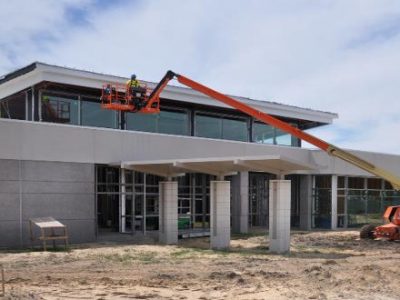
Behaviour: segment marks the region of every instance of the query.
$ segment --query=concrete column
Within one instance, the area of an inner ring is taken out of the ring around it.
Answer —
[[[222,249],[229,248],[230,244],[230,181],[211,181],[210,185],[210,247],[213,249]]]
[[[269,201],[269,248],[270,252],[279,253],[285,253],[290,251],[290,221],[291,189],[291,180],[270,180]]]
[[[160,243],[167,244],[177,244],[178,240],[178,183],[174,181],[159,182],[159,239]]]
[[[249,213],[249,176],[248,172],[241,172],[233,177],[231,190],[232,192],[232,228],[233,232],[238,233],[248,233]]]
[[[338,176],[336,175],[332,175],[331,180],[331,229],[335,230],[336,228],[337,230],[337,192],[338,180]]]
[[[311,230],[312,207],[312,176],[310,175],[302,175],[300,178],[300,229],[303,230]]]
[[[125,169],[121,168],[120,170],[121,180],[121,188],[119,212],[119,231],[123,233],[126,231],[126,186]]]

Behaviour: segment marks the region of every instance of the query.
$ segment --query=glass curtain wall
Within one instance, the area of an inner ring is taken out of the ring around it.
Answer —
[[[209,182],[215,177],[209,175],[196,173],[197,174],[187,174],[184,176],[178,178],[178,230],[192,230],[196,231],[209,230],[210,224],[210,186]]]
[[[159,229],[159,182],[165,179],[158,176],[125,170],[124,179],[120,169],[106,166],[96,166],[96,177],[97,221],[99,233],[113,232],[130,233],[151,231],[155,231]],[[178,178],[178,226],[180,230],[208,231],[210,224],[210,187],[209,182],[215,177],[204,174],[188,174]]]
[[[120,223],[119,216],[120,182],[120,176],[119,169],[105,166],[98,166],[96,169],[97,184],[96,182],[97,220],[98,229],[99,233],[110,232],[118,232]]]
[[[300,144],[299,139],[281,130],[269,125],[257,122],[254,122],[253,127],[253,135],[252,139],[255,143],[270,144],[280,145],[287,146],[299,146]],[[292,126],[297,127],[296,124],[291,123]]]
[[[319,175],[314,176],[315,184],[313,190],[312,223],[312,228],[331,228],[331,192],[332,194],[331,186],[331,175]]]
[[[338,214],[338,225],[345,227],[359,227],[366,224],[382,224],[382,215],[388,206],[400,204],[400,192],[394,191],[390,185],[382,180],[377,178],[345,177],[339,177],[338,192],[338,210],[339,208],[339,199],[344,202],[343,209],[343,218]]]
[[[68,96],[46,95],[42,95],[41,100],[41,113],[42,121],[49,122],[79,125],[79,102],[77,96]]]
[[[100,127],[111,128],[118,128],[118,113],[114,111],[102,109],[98,100],[91,98],[85,97],[81,99],[81,125],[88,126]]]
[[[400,192],[394,191],[389,184],[378,178],[354,177],[338,176],[337,201],[337,226],[345,228],[350,227],[359,227],[366,224],[382,224],[382,216],[387,206],[400,204]],[[319,175],[314,176],[315,184],[313,190],[313,227],[318,228],[331,228],[331,175]]]
[[[107,128],[119,128],[128,130],[170,134],[187,136],[193,134],[194,136],[228,140],[300,147],[300,140],[276,128],[256,121],[252,122],[248,116],[232,116],[215,113],[210,113],[199,111],[194,113],[194,109],[166,107],[158,114],[123,113],[102,109],[97,98],[89,96],[52,91],[39,92],[40,102],[39,115],[40,121]],[[27,118],[25,95],[21,94],[15,99],[0,102],[0,117],[23,119]],[[29,113],[29,100],[27,108]],[[298,126],[292,122],[292,126]]]
[[[139,131],[160,133],[182,135],[190,135],[189,126],[189,117],[186,111],[161,110],[160,114],[150,114],[126,113],[126,130],[132,130]]]
[[[19,94],[8,97],[4,99],[0,100],[0,118],[17,119],[21,120],[25,120],[26,118],[26,104],[25,100],[26,98],[25,93],[19,93]]]
[[[232,118],[223,116],[209,115],[199,113],[195,115],[194,128],[195,126],[195,136],[202,137],[231,140],[242,141],[248,141],[248,127],[246,119]]]
[[[41,117],[42,121],[46,122],[61,123],[75,125],[79,125],[110,128],[118,128],[118,112],[107,110],[102,109],[98,100],[94,98],[84,97],[81,98],[77,96],[67,95],[43,94],[41,97]]]
[[[251,227],[258,226],[268,226],[269,224],[268,218],[269,202],[269,180],[275,179],[275,175],[264,173],[251,173],[250,171],[249,176],[249,224]]]

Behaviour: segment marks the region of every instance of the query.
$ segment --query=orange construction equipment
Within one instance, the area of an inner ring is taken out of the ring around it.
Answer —
[[[242,112],[253,117],[258,120],[275,127],[311,144],[325,151],[331,155],[342,159],[368,172],[384,179],[391,183],[395,190],[400,190],[400,178],[395,175],[368,162],[350,153],[324,141],[299,129],[294,127],[289,124],[239,101],[207,87],[184,76],[173,72],[169,70],[149,95],[144,94],[139,97],[135,97],[130,94],[129,88],[127,88],[123,99],[118,99],[117,93],[113,93],[105,95],[103,86],[102,96],[101,99],[103,107],[108,109],[123,110],[144,113],[159,113],[160,94],[167,85],[169,81],[175,78],[181,83]],[[112,103],[115,101],[122,104],[114,105],[106,105],[103,103]]]
[[[149,98],[150,91],[147,86],[143,84],[139,87],[132,87],[128,84],[108,83],[102,85],[101,107],[105,109],[124,111],[136,112],[140,110],[141,113],[159,113],[159,102],[154,103],[154,105],[148,107],[142,107],[142,104],[147,102]]]
[[[370,224],[363,226],[360,231],[360,238],[364,239],[368,239],[383,238],[393,241],[394,240],[400,240],[400,206],[388,206],[384,214],[383,218],[386,224],[385,225],[377,226]]]

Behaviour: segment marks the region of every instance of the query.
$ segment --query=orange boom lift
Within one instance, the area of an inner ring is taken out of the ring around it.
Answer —
[[[322,140],[268,114],[256,109],[233,98],[225,95],[175,72],[168,71],[154,89],[150,92],[148,88],[143,84],[139,90],[132,90],[131,87],[109,83],[103,85],[101,100],[102,107],[106,109],[144,113],[160,113],[160,94],[167,85],[170,80],[175,79],[180,83],[189,87],[242,112],[256,119],[288,133],[317,147],[331,155],[339,158],[387,181],[390,182],[394,190],[400,190],[400,178],[386,170],[378,167],[367,161]],[[400,239],[399,230],[400,232],[400,221],[393,223],[392,220],[394,215],[400,219],[400,205],[398,208],[399,213],[395,214],[385,212],[385,216],[389,214],[388,221],[397,228],[397,238]],[[382,236],[378,230],[373,230],[375,237]]]
[[[253,108],[237,100],[216,91],[190,79],[182,75],[168,71],[150,94],[147,93],[148,91],[147,87],[143,86],[144,92],[138,97],[133,97],[131,92],[127,86],[124,91],[120,85],[110,84],[103,85],[101,100],[103,108],[126,111],[145,113],[159,113],[160,94],[170,80],[176,78],[180,83],[185,85],[204,94],[255,118],[260,121],[280,129],[325,151],[331,155],[342,159],[362,169],[386,180],[391,183],[394,189],[400,190],[400,178],[352,154],[322,140],[268,114]]]

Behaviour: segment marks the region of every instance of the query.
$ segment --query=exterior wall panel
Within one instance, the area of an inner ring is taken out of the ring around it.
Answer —
[[[87,242],[95,240],[95,216],[94,165],[74,163],[33,161],[5,160],[0,160],[0,203],[1,207],[0,214],[0,247],[17,247],[30,245],[29,232],[29,218],[52,216],[68,226],[72,243],[77,242]]]

